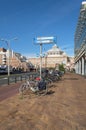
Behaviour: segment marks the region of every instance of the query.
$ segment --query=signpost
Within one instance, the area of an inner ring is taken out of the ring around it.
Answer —
[[[35,44],[40,45],[40,80],[42,77],[42,44],[52,44],[56,43],[56,37],[50,36],[52,37],[40,37],[34,38],[34,43],[37,43]]]

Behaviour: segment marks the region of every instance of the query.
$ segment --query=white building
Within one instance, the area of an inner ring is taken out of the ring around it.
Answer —
[[[57,67],[58,69],[58,65],[63,63],[63,64],[66,66],[64,67],[69,69],[74,67],[74,57],[70,57],[63,51],[55,44],[56,45],[52,46],[52,48],[47,51],[45,56],[43,57],[42,58],[42,66],[43,68],[47,67],[48,68],[52,67],[53,68]],[[40,66],[40,57],[35,57],[33,58],[29,58],[29,60],[32,64],[36,66]]]
[[[55,43],[54,47],[53,45],[52,48],[47,51],[47,58],[48,66],[50,66],[54,67],[58,64],[63,64],[61,63],[67,64],[67,54],[61,50],[59,48]]]

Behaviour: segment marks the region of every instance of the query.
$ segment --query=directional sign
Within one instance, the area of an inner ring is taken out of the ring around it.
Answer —
[[[49,39],[50,40],[54,40],[55,37],[37,37],[37,40],[48,40]]]
[[[56,43],[56,37],[36,37],[38,38],[34,38],[34,42],[40,44],[55,43]]]
[[[54,36],[50,37],[37,37],[33,39],[35,41],[33,42],[40,45],[40,78],[42,78],[42,44],[51,44],[56,43],[56,37],[52,37]]]

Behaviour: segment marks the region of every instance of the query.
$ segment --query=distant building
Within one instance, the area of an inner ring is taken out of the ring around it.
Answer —
[[[67,64],[67,57],[66,53],[59,49],[59,48],[56,44],[53,46],[52,47],[50,50],[48,50],[46,54],[47,54],[47,60],[48,64],[47,67],[54,67],[58,64],[63,64],[61,63]]]
[[[13,69],[14,70],[18,70],[29,71],[30,69],[30,64],[31,63],[27,62],[27,58],[26,57],[21,55],[20,53],[16,53],[11,50],[9,51],[9,55],[10,53],[9,58],[10,65]],[[5,48],[0,48],[0,66],[7,66],[8,64],[8,50],[4,49]]]
[[[52,46],[52,48],[47,51],[45,55],[45,56],[42,57],[42,67],[45,68],[52,68],[50,67],[55,68],[59,69],[58,68],[59,64],[64,64],[65,68],[67,68],[69,70],[73,68],[74,68],[74,57],[68,57],[66,53],[64,51],[60,50],[58,46],[55,44],[56,45]],[[40,68],[40,57],[36,57],[32,58],[29,58],[29,60],[33,65],[34,63],[34,66],[38,68],[39,66]]]
[[[6,53],[7,52],[6,49],[2,48],[0,48],[0,64],[2,65],[6,65],[7,64],[7,60]]]
[[[74,49],[75,57],[75,70],[77,74],[86,75],[86,1],[82,2],[80,10],[79,18],[78,19],[78,23],[76,28],[75,37],[75,42],[74,40],[75,44],[75,51]]]

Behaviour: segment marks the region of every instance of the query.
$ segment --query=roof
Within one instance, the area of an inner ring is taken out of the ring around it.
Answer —
[[[61,52],[61,51],[57,45],[55,44],[51,49],[46,52]]]

